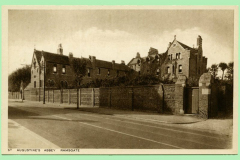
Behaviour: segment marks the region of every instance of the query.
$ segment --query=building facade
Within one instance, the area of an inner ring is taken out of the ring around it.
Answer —
[[[207,71],[207,58],[203,56],[202,44],[202,40],[201,35],[197,37],[197,47],[190,47],[178,41],[174,35],[174,40],[169,43],[167,50],[163,53],[159,53],[157,49],[151,48],[150,49],[146,57],[141,57],[139,53],[137,53],[136,57],[131,60],[128,64],[129,67],[134,70],[139,74],[143,74],[148,73],[155,74],[159,76],[163,79],[167,78],[171,80],[176,80],[179,75],[185,75],[189,79],[199,79],[200,76]]]
[[[31,83],[26,88],[43,88],[44,82],[45,80],[45,87],[50,88],[65,88],[74,87],[75,75],[71,67],[71,60],[74,59],[72,52],[67,56],[63,54],[63,49],[61,44],[57,48],[57,53],[52,53],[38,50],[34,49],[31,66]],[[87,67],[87,74],[83,79],[82,83],[87,83],[94,79],[103,79],[120,76],[124,76],[130,70],[123,60],[120,65],[114,61],[110,62],[99,60],[94,56],[89,56],[89,58],[84,58],[87,63],[86,69]]]

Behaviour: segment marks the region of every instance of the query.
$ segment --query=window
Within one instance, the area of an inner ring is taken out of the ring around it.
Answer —
[[[170,71],[170,67],[167,67],[167,72],[169,75]]]
[[[176,53],[176,59],[178,59],[178,53]]]
[[[34,81],[34,88],[36,88],[36,81]]]
[[[119,75],[119,71],[117,69],[117,78]]]
[[[53,67],[53,72],[56,73],[57,71],[57,65],[55,63]]]
[[[171,55],[168,55],[168,59],[171,60]]]
[[[157,69],[156,75],[159,75],[159,69]]]
[[[36,78],[36,75],[34,75],[34,78]]]
[[[110,74],[110,70],[108,68],[108,77]]]
[[[174,75],[175,71],[175,66],[173,64],[172,68],[172,72]]]
[[[38,67],[37,69],[37,74],[38,72]]]
[[[34,70],[36,67],[36,63],[35,58],[33,63],[34,65]]]
[[[55,83],[53,82],[55,81],[51,80],[51,87],[53,87]]]
[[[98,69],[98,74],[100,74],[101,73],[101,69],[99,67]]]
[[[179,65],[179,73],[182,73],[182,65]]]
[[[68,84],[66,80],[65,83],[65,88],[68,88]]]
[[[178,53],[178,58],[181,59],[182,57],[181,58],[181,53]]]
[[[64,64],[62,68],[62,73],[65,74],[66,72],[66,68]]]
[[[90,69],[88,69],[88,77],[90,77]]]
[[[61,88],[63,88],[64,84],[63,80],[62,82],[61,80]]]
[[[40,87],[42,87],[42,80],[40,80]]]
[[[172,61],[172,53],[170,58],[171,58]]]

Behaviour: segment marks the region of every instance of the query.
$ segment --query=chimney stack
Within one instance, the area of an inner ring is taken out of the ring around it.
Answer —
[[[95,68],[96,64],[96,57],[94,56],[89,56],[89,58],[92,63],[93,68]]]
[[[63,55],[63,51],[62,44],[60,44],[58,45],[57,54]]]
[[[112,68],[114,71],[115,67],[115,60],[112,60]]]
[[[140,53],[138,52],[137,51],[136,58],[140,58]]]
[[[197,48],[202,48],[202,39],[200,35],[198,35],[197,42]]]
[[[121,59],[121,64],[125,65],[125,62],[122,60]]]

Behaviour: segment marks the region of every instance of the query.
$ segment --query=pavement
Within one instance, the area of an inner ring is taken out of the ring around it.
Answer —
[[[9,119],[8,122],[8,139],[9,139],[8,143],[8,147],[13,149],[14,148],[35,148],[40,149],[49,148],[47,149],[60,148],[58,146],[43,138],[37,134],[22,126],[13,120]],[[22,138],[19,138],[20,137]]]
[[[81,106],[78,110],[75,105],[46,103],[44,105],[40,102],[13,100],[9,100],[9,103],[15,105],[9,105],[11,113],[9,120],[9,147],[12,148],[62,148],[68,146],[72,148],[77,147],[83,148],[87,147],[100,148],[119,148],[126,147],[135,148],[135,146],[120,143],[116,145],[114,139],[106,144],[98,142],[106,138],[109,142],[109,137],[113,136],[113,138],[118,134],[127,135],[134,138],[126,141],[133,143],[137,143],[139,149],[139,140],[135,142],[134,137],[149,143],[140,144],[140,148],[158,148],[157,144],[164,148],[183,148],[182,144],[197,143],[203,145],[201,142],[195,142],[197,139],[204,140],[202,137],[191,137],[194,136],[204,136],[204,138],[218,137],[231,139],[233,119],[210,119],[206,120],[197,118],[191,115],[178,116],[176,115],[167,115],[151,112],[146,112],[122,110],[107,108]],[[187,147],[193,148],[198,147],[210,147],[222,145],[222,142],[215,142],[217,143],[203,146],[198,146],[191,144]],[[175,144],[177,141],[171,141],[179,136],[183,137],[187,136],[189,139],[193,138],[193,141],[185,140],[181,138],[183,142]],[[66,142],[57,136],[69,134],[69,130],[74,130],[73,136],[68,137]],[[77,122],[83,125],[103,130],[104,129],[106,131],[98,131],[83,127],[75,126]],[[141,132],[132,124],[143,125]],[[181,135],[173,133],[173,131],[190,134],[191,135]],[[95,133],[101,134],[102,138],[98,140]],[[128,122],[131,126],[127,129],[123,129]],[[156,127],[160,136],[155,137]],[[81,141],[80,145],[75,143],[79,141],[78,136],[80,136]],[[67,129],[60,130],[61,126],[65,126]],[[117,137],[124,142],[125,138],[123,137]],[[161,138],[161,141],[167,141],[163,143],[158,142],[159,138]],[[149,130],[149,126],[155,129],[153,130]],[[109,132],[116,132],[112,136]],[[169,133],[165,132],[165,130],[172,131]],[[145,135],[144,131],[151,135]],[[229,148],[230,144],[228,145],[224,147]],[[87,132],[83,135],[83,130]],[[206,140],[213,143],[212,140]],[[93,119],[89,119],[89,117],[93,117]],[[136,131],[131,131],[135,128]],[[157,139],[152,140],[152,137]],[[109,147],[104,146],[109,144]],[[156,143],[153,146],[152,143]]]

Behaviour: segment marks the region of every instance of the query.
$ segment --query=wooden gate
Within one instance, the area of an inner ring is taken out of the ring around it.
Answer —
[[[186,111],[185,113],[190,114],[196,114],[198,113],[199,105],[199,88],[197,87],[189,87],[191,88],[187,88],[187,96]]]

